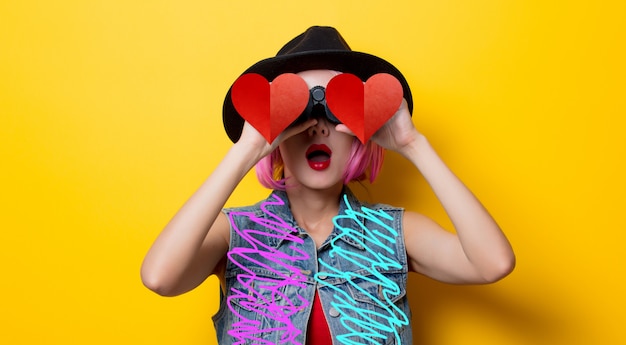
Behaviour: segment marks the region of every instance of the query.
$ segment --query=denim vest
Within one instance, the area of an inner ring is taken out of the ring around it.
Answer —
[[[253,206],[224,209],[231,225],[230,244],[225,272],[226,291],[221,292],[219,310],[213,317],[219,344],[304,344],[315,292],[318,292],[334,344],[412,344],[411,315],[406,294],[408,265],[402,226],[403,210],[382,204],[370,205],[363,204],[345,187],[341,197],[339,214],[333,220],[335,226],[330,236],[319,249],[306,231],[297,225],[291,214],[286,193],[276,190],[265,200]]]

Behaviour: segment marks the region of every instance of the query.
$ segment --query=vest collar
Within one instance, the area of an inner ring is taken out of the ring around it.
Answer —
[[[324,242],[320,248],[321,249],[333,242],[337,236],[339,241],[340,240],[360,250],[364,249],[362,245],[355,241],[352,236],[339,236],[343,233],[337,228],[349,228],[363,235],[364,230],[361,225],[364,223],[364,217],[361,211],[362,205],[349,188],[345,185],[340,195],[338,215],[354,214],[354,217],[342,217],[334,219],[335,225],[331,234]],[[266,201],[272,201],[266,205],[266,212],[279,216],[284,221],[293,228],[293,235],[304,236],[307,234],[305,230],[299,226],[295,220],[291,211],[287,194],[285,191],[274,190]],[[279,247],[285,239],[275,242],[275,248]]]

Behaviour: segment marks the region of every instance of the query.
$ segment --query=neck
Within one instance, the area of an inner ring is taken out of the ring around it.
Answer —
[[[289,199],[290,208],[296,222],[310,234],[318,234],[322,236],[330,234],[333,228],[332,219],[339,213],[339,205],[340,195],[343,188],[343,184],[339,184],[329,189],[319,190],[315,190],[295,187],[287,189],[287,195]]]

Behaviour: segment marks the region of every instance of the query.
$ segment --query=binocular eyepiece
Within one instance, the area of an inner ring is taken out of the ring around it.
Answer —
[[[321,86],[315,86],[309,90],[310,94],[309,100],[307,105],[305,109],[301,115],[295,120],[293,124],[299,124],[304,122],[310,119],[317,119],[324,118],[331,123],[336,125],[341,123],[332,113],[328,107],[325,96],[325,88]]]

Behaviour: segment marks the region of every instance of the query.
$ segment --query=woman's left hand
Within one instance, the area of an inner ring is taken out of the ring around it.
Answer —
[[[404,98],[398,111],[369,139],[386,149],[396,151],[402,154],[404,149],[408,147],[423,135],[417,130],[413,124],[406,100]],[[339,131],[350,134],[353,134],[345,125],[340,124],[335,128]]]
[[[407,147],[422,135],[415,127],[412,121],[411,115],[409,111],[407,103],[404,98],[401,105],[398,110],[371,138],[374,142],[386,149],[396,151],[402,153],[402,150]]]

